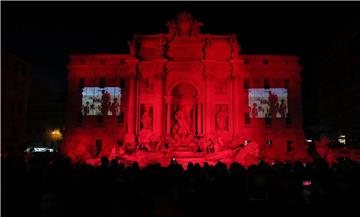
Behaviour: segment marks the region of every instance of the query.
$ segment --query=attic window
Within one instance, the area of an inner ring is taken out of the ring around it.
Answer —
[[[124,58],[121,58],[120,60],[120,64],[126,64],[126,62]]]

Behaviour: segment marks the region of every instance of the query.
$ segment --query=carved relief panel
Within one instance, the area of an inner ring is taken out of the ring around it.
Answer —
[[[148,130],[152,131],[153,129],[153,105],[145,104],[141,104],[140,109],[140,131]]]
[[[223,79],[222,80],[218,79],[220,80],[216,80],[215,83],[215,94],[220,94],[218,95],[227,94],[228,81]]]
[[[226,104],[216,104],[215,107],[215,127],[216,131],[229,131],[229,114],[228,105]]]
[[[141,94],[153,94],[154,90],[154,80],[152,79],[141,79],[140,84],[140,90]]]

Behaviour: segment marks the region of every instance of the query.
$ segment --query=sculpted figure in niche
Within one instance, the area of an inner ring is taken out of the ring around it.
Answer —
[[[175,114],[175,117],[176,123],[173,128],[172,131],[173,136],[176,141],[179,142],[179,141],[183,141],[189,136],[191,132],[186,120],[185,114],[183,111],[183,109],[179,109]]]
[[[131,56],[135,56],[136,52],[135,43],[134,41],[128,41],[128,42],[130,53]]]
[[[229,43],[230,43],[231,51],[231,57],[234,58],[238,56],[240,51],[240,46],[238,42],[237,41],[236,37],[234,37],[236,36],[232,37]]]
[[[151,107],[146,105],[145,110],[141,118],[142,128],[141,130],[152,130],[152,124],[153,118],[151,110]]]
[[[203,57],[204,59],[208,57],[208,49],[211,45],[212,44],[212,40],[207,38],[204,40],[204,45],[202,49],[203,55]]]
[[[168,34],[169,38],[173,38],[174,37],[176,33],[176,29],[177,27],[175,21],[171,20],[173,21],[168,22],[166,25],[168,28],[169,32]]]
[[[222,130],[226,131],[228,128],[228,113],[227,106],[225,105],[221,105],[223,106],[220,106],[219,110],[216,115],[216,129],[218,130]]]
[[[157,44],[155,48],[155,56],[158,57],[163,56],[164,47],[165,43],[165,40],[163,38],[159,38]]]
[[[194,36],[200,35],[200,27],[204,25],[203,23],[199,22],[198,22],[195,20],[193,24],[192,31],[191,33],[193,37]]]
[[[188,12],[184,12],[178,15],[177,27],[178,25],[178,35],[181,36],[188,36],[190,35],[190,31],[192,27],[193,21],[191,14],[187,13]]]

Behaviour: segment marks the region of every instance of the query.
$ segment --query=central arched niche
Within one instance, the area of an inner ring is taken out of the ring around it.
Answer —
[[[196,88],[190,83],[185,81],[176,85],[172,90],[171,95],[176,99],[193,99],[198,96]]]
[[[171,127],[170,131],[171,135],[175,141],[181,145],[186,145],[198,131],[197,128],[197,107],[196,102],[198,95],[197,89],[190,83],[185,81],[179,83],[175,86],[173,88],[171,92],[172,99],[171,112]]]

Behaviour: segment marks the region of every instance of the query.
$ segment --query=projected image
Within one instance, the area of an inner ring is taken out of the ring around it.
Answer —
[[[121,89],[118,87],[107,87],[103,88],[95,87],[85,87],[82,91],[82,114],[86,116],[87,115],[111,115],[115,114],[119,116],[120,110]]]
[[[288,112],[288,108],[287,89],[283,88],[272,88],[268,89],[258,88],[250,88],[249,91],[249,109],[250,117],[255,118],[273,118],[271,117],[280,118],[285,118]]]

